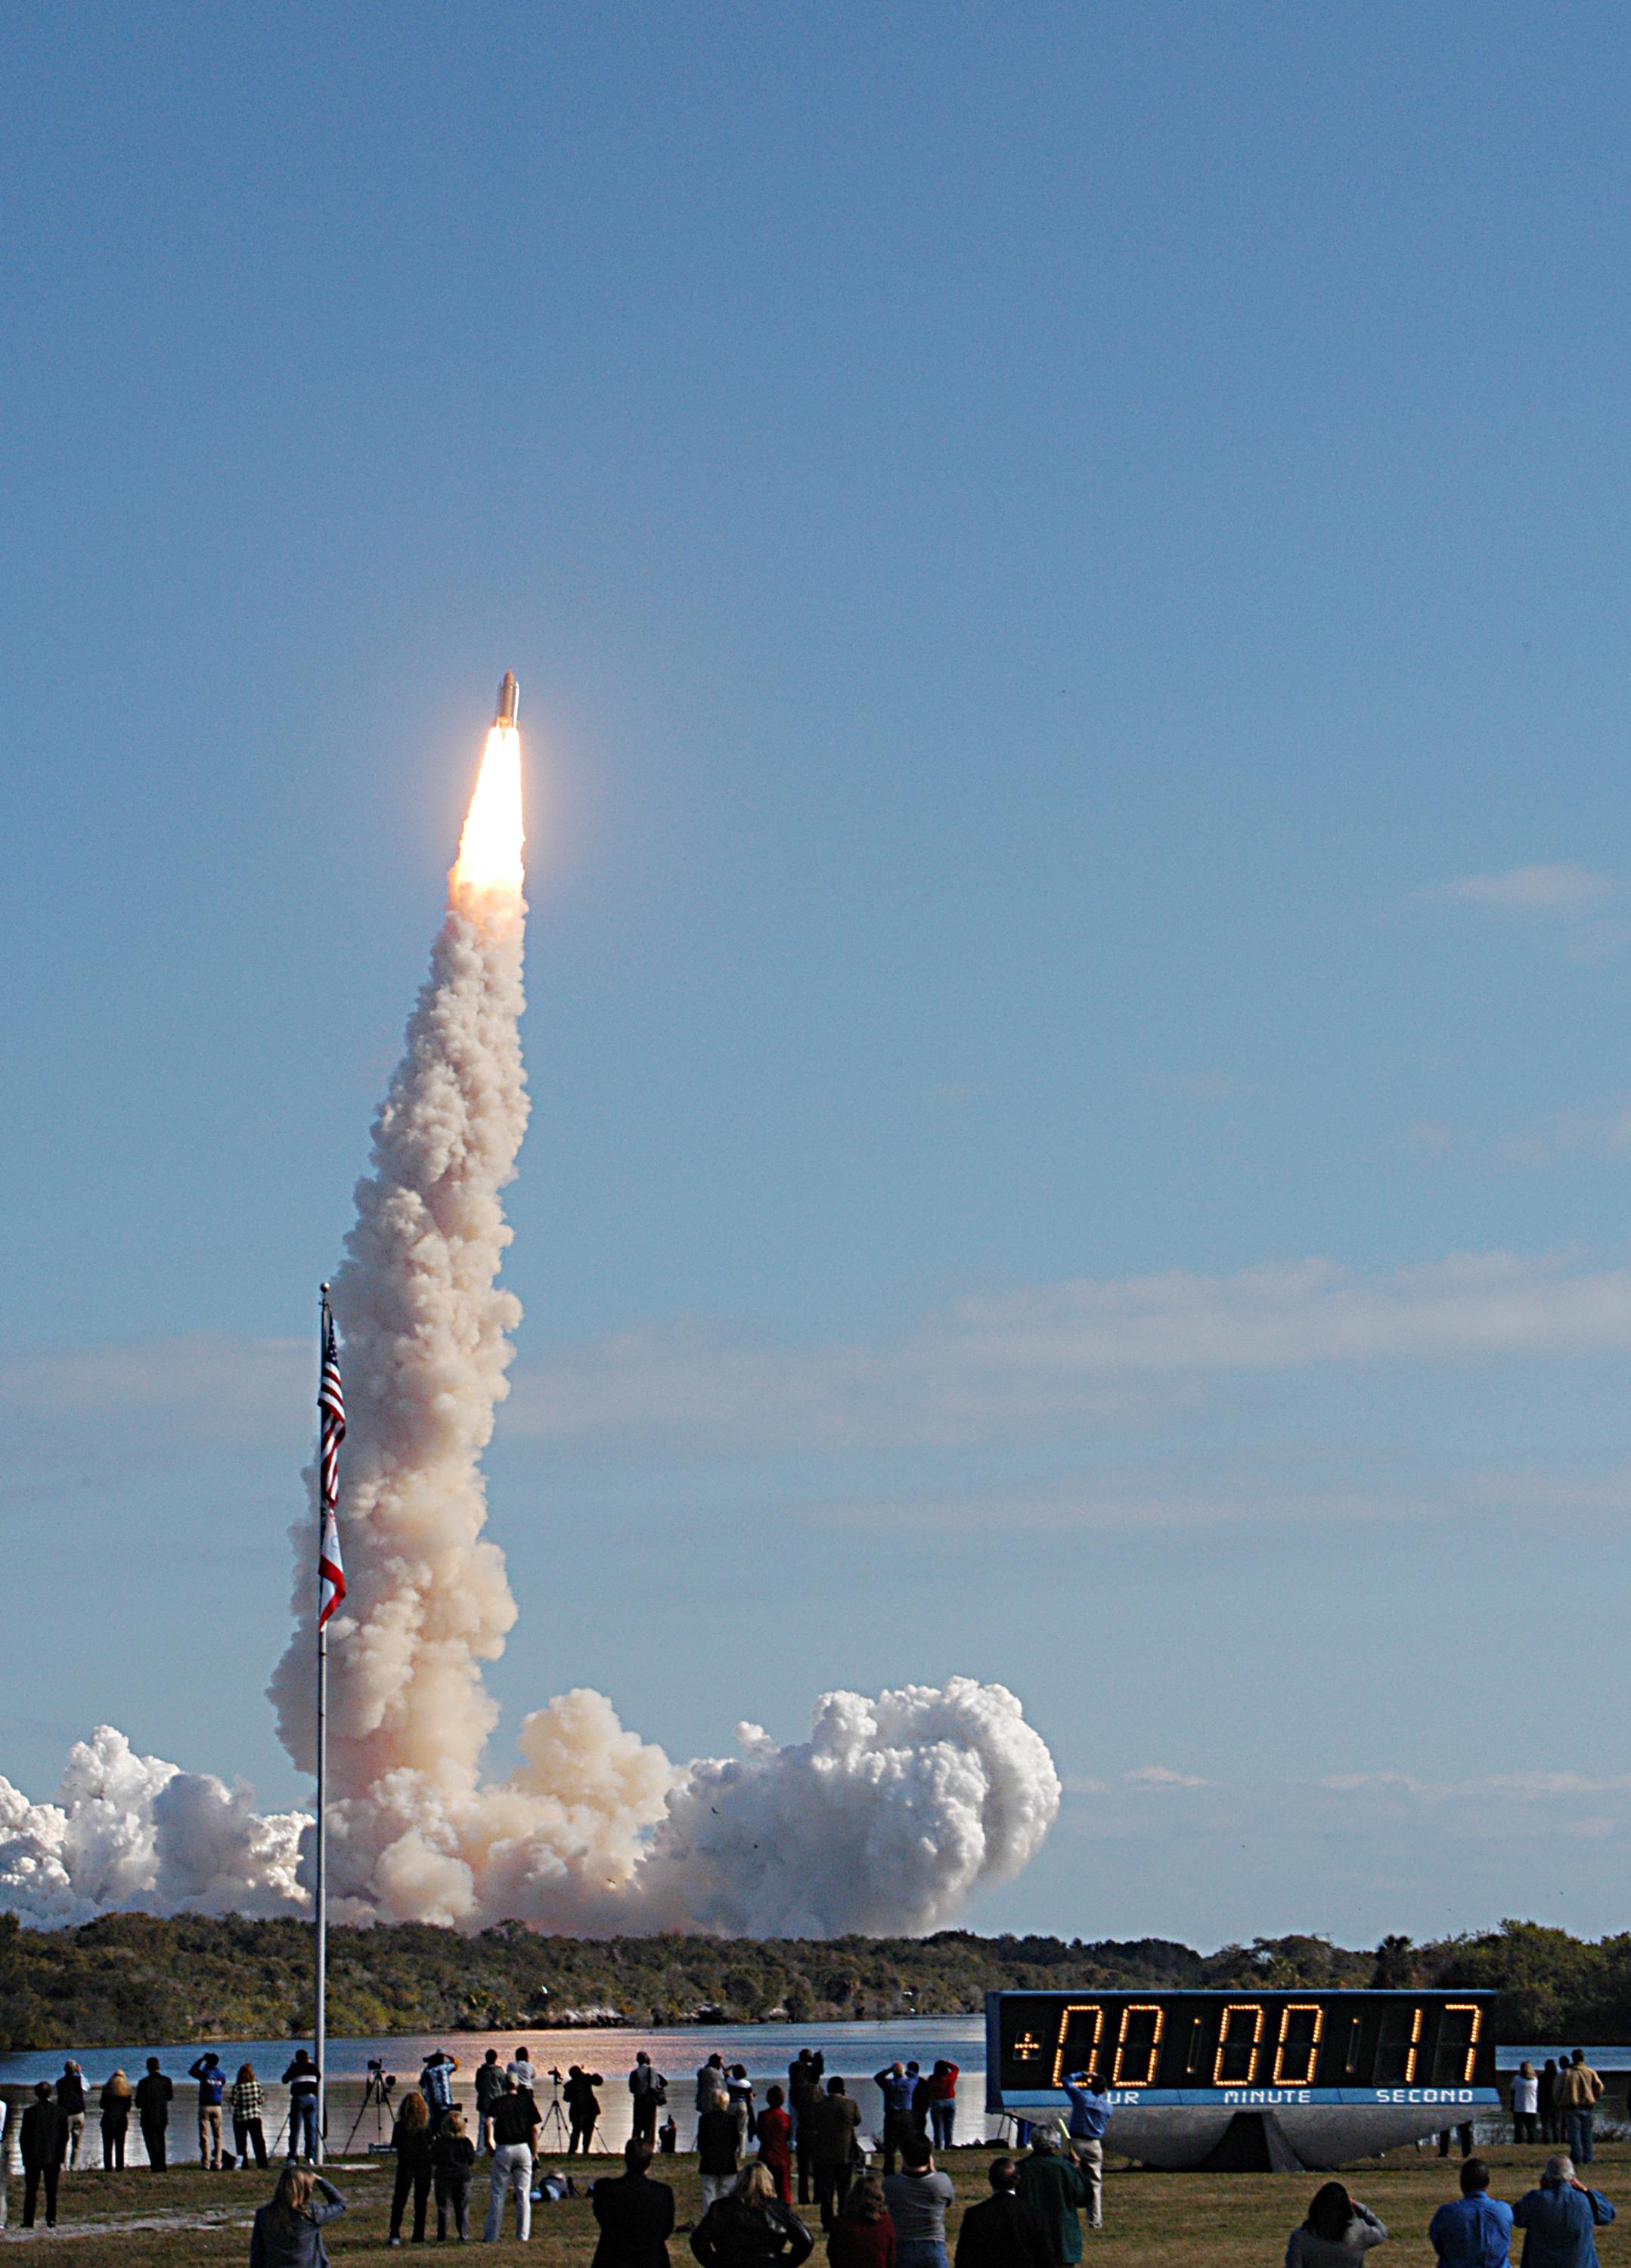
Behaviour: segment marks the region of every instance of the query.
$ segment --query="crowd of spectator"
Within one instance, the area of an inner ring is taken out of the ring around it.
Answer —
[[[861,2102],[816,2049],[802,2048],[759,2106],[745,2066],[712,2052],[695,2075],[696,2145],[704,2210],[690,2246],[702,2268],[801,2268],[816,2242],[798,2208],[812,2208],[833,2268],[951,2268],[947,2222],[954,2190],[934,2154],[955,2142],[957,2066],[897,2060],[875,2073],[875,2133],[866,2131]],[[534,2199],[572,2193],[570,2177],[535,2172],[547,2124],[536,2095],[540,2075],[522,2046],[506,2065],[491,2048],[474,2073],[474,2133],[453,2090],[457,2058],[436,2050],[394,2109],[389,2149],[395,2161],[387,2244],[424,2241],[433,2198],[438,2240],[467,2241],[478,2155],[489,2158],[485,2239],[496,2241],[511,2214],[517,2237],[529,2237]],[[1513,2228],[1525,2231],[1522,2268],[1598,2268],[1591,2234],[1614,2210],[1576,2170],[1592,2162],[1595,2113],[1605,2083],[1579,2051],[1517,2072],[1511,2086],[1514,2139],[1568,2146],[1549,2160],[1540,2184],[1511,2207],[1488,2196],[1489,2171],[1472,2152],[1472,2129],[1450,2130],[1462,2138],[1461,2196],[1435,2214],[1429,2235],[1441,2268],[1506,2268]],[[1103,2146],[1113,2096],[1091,2070],[1065,2080],[1069,2122],[1019,2127],[1020,2149],[990,2165],[990,2196],[964,2213],[955,2247],[956,2268],[1075,2268],[1088,2232],[1102,2228]],[[299,2049],[282,2075],[289,2111],[268,2153],[263,2087],[247,2061],[231,2077],[213,2051],[193,2062],[199,2161],[208,2171],[268,2165],[288,2135],[288,2159],[272,2200],[255,2215],[251,2268],[324,2268],[321,2229],[344,2203],[316,2170],[321,2078],[308,2051]],[[137,2117],[151,2168],[166,2169],[175,2085],[152,2055],[135,2086],[117,2069],[96,2089],[72,2058],[55,2083],[39,2081],[18,2123],[25,2226],[55,2225],[61,2178],[87,2164],[86,2123],[97,2116],[104,2167],[123,2169],[129,2120]],[[652,2176],[653,2162],[678,2147],[667,2080],[642,2050],[627,2076],[634,2124],[622,2175],[591,2186],[599,2235],[594,2268],[666,2268],[674,2191]],[[1322,2185],[1288,2245],[1286,2268],[1352,2268],[1388,2234],[1379,2219],[1334,2181]],[[587,2155],[599,2122],[603,2075],[575,2064],[556,2083],[547,2116],[565,2156]],[[6,2104],[0,2099],[0,2148],[6,2142]]]

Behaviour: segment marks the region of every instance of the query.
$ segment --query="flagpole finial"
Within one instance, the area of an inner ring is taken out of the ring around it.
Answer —
[[[322,1297],[327,1298],[330,1291],[330,1284],[327,1281],[323,1281],[320,1285],[320,1291]]]

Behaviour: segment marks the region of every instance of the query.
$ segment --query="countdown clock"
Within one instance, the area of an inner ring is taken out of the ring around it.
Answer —
[[[1096,1992],[990,1993],[986,2002],[988,2109],[1030,2120],[1066,2113],[1066,2079],[1092,2069],[1115,2104],[1106,2145],[1145,2161],[1170,2166],[1214,2164],[1328,2166],[1471,2120],[1498,2105],[1492,1994],[1480,1992]]]

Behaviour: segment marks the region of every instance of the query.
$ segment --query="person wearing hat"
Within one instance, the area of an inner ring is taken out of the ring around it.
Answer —
[[[1053,2268],[1073,2268],[1082,2256],[1081,2210],[1091,2203],[1088,2181],[1073,2158],[1062,2149],[1059,2129],[1052,2124],[1038,2124],[1032,2129],[1030,2151],[1017,2168],[1016,2193],[1037,2214],[1046,2233]]]

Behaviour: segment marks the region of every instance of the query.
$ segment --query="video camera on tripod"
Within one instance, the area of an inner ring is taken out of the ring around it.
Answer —
[[[385,2135],[385,2120],[392,2115],[391,2095],[397,2084],[396,2073],[386,2072],[382,2058],[368,2058],[363,2097],[346,2146],[347,2154],[353,2147],[358,2132],[370,2107],[373,2108],[376,2128],[375,2139],[368,2145],[369,2154],[381,2154],[388,2150],[390,2145]]]

